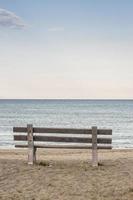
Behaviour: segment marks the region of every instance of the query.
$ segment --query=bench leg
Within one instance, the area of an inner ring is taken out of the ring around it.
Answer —
[[[28,163],[29,165],[33,165],[34,163],[34,153],[35,155],[34,150],[34,143],[33,138],[34,140],[33,135],[33,125],[31,124],[27,124],[27,132],[28,146]]]
[[[33,160],[34,156],[34,148],[29,148],[28,151],[28,163],[29,165],[33,165],[34,163],[34,158]]]
[[[97,167],[98,165],[98,160],[97,145],[97,127],[92,127],[92,165],[93,167]]]
[[[28,164],[30,165],[34,165],[32,164],[36,163],[36,149],[34,146],[33,148],[29,148],[28,151]]]
[[[33,154],[34,152],[33,158],[33,162],[36,163],[36,152],[37,148],[35,147],[34,146],[34,150]]]
[[[96,149],[92,149],[92,165],[93,167],[97,167],[98,165],[98,157],[97,150]]]

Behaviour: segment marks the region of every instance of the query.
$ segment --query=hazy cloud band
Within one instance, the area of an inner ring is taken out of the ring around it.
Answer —
[[[12,28],[24,29],[26,26],[26,25],[23,21],[19,16],[15,15],[16,14],[7,10],[3,9],[0,8],[0,26]]]

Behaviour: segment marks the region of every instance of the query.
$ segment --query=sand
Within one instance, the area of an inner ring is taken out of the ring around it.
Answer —
[[[27,166],[27,150],[21,150],[17,149],[15,150],[0,150],[0,199],[5,200],[74,200],[133,200],[133,150],[115,150],[101,151],[99,152],[100,166],[97,168],[93,168],[91,165],[91,151],[83,150],[47,150],[43,149],[37,151],[37,164],[33,166]]]

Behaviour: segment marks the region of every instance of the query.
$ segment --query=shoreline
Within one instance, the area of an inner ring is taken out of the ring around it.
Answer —
[[[38,147],[37,152],[37,161],[44,160],[56,160],[57,158],[57,162],[59,160],[72,160],[89,161],[91,164],[92,150],[90,149],[50,149],[39,149]],[[98,150],[98,157],[100,162],[104,162],[104,160],[124,158],[131,157],[132,159],[133,155],[133,149],[113,149],[111,150]],[[2,159],[6,159],[17,160],[15,159],[23,160],[26,162],[27,162],[28,150],[28,148],[16,148],[12,149],[0,149],[0,160]],[[82,154],[82,158],[81,156]]]

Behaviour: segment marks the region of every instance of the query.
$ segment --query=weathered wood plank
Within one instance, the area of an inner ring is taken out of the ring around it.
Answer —
[[[59,148],[64,149],[92,149],[92,146],[87,146],[79,145],[75,146],[77,145],[53,145],[45,144],[37,145],[39,144],[34,144],[34,147],[39,148],[54,148],[61,149]],[[103,149],[107,150],[108,149],[112,149],[112,146],[111,145],[105,146],[99,145],[101,146],[97,146],[97,149]],[[21,144],[16,144],[15,147],[18,148],[27,148],[28,146],[29,145]]]
[[[112,129],[97,129],[97,135],[112,135]]]
[[[75,134],[92,134],[92,130],[90,129],[84,129],[68,128],[48,128],[38,127],[34,127],[33,130],[34,133],[60,133]],[[24,132],[22,133],[27,132],[27,128],[23,127],[13,127],[13,132],[20,132],[18,133]]]
[[[34,133],[59,133],[74,134],[92,134],[92,130],[90,129],[85,129],[69,128],[44,128],[34,127],[33,130]],[[112,135],[112,130],[110,129],[98,129],[97,134],[100,135]],[[22,133],[27,132],[27,128],[25,127],[13,127],[13,132],[17,132]]]
[[[27,132],[28,146],[28,164],[32,164],[33,166],[34,160],[34,148],[33,133],[33,128],[32,124],[28,124],[27,127]]]
[[[27,134],[27,127],[13,127],[13,132],[25,133],[26,132]]]
[[[69,128],[37,128],[35,127],[34,129],[34,133],[59,133],[74,134],[92,134],[92,130],[90,129],[83,129]]]
[[[76,143],[92,143],[92,138],[80,137],[66,137],[50,136],[41,136],[35,135],[37,136],[33,136],[33,140],[36,141],[54,142],[61,142]],[[112,143],[112,139],[110,138],[98,138],[97,141],[97,143],[106,144],[110,144]],[[14,140],[17,141],[27,141],[27,136],[25,135],[14,135]]]
[[[92,165],[93,167],[97,167],[98,165],[98,160],[97,145],[97,127],[92,127]]]

